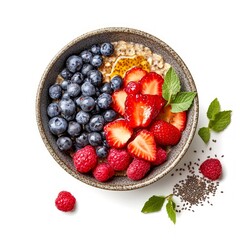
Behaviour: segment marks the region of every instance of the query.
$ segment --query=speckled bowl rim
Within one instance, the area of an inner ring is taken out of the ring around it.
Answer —
[[[42,76],[38,87],[36,101],[36,119],[39,131],[42,139],[45,145],[49,152],[55,160],[64,170],[77,179],[91,186],[107,190],[132,190],[144,187],[149,185],[157,181],[163,177],[171,171],[180,161],[187,151],[192,141],[197,127],[199,112],[199,103],[198,96],[195,97],[192,107],[193,109],[193,122],[187,139],[181,151],[178,155],[173,163],[167,168],[159,174],[147,180],[138,182],[139,181],[134,181],[127,185],[113,185],[107,182],[104,183],[92,181],[88,179],[82,174],[77,174],[70,169],[68,167],[59,157],[57,153],[53,150],[49,143],[48,138],[44,130],[43,124],[41,120],[41,113],[40,109],[41,101],[41,94],[43,90],[43,86],[46,79],[47,74],[57,61],[60,56],[69,48],[74,45],[78,42],[82,40],[95,35],[109,32],[124,33],[131,33],[145,37],[159,43],[164,50],[170,53],[181,68],[189,82],[190,86],[192,90],[197,92],[197,88],[190,72],[186,65],[177,53],[169,46],[164,42],[158,38],[154,36],[143,31],[131,28],[119,27],[110,27],[106,28],[103,28],[88,32],[74,39],[62,48],[54,57],[48,65],[45,70]]]

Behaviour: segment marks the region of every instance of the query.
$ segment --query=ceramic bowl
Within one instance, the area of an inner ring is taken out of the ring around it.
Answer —
[[[131,190],[143,187],[153,183],[162,178],[172,170],[179,162],[183,157],[190,145],[196,129],[199,111],[199,107],[198,98],[196,97],[190,110],[189,108],[186,128],[183,133],[180,141],[176,146],[172,147],[170,153],[169,151],[168,159],[165,163],[157,167],[153,168],[145,178],[139,181],[133,181],[124,176],[115,177],[110,181],[103,183],[97,181],[89,174],[82,174],[76,171],[70,156],[59,150],[56,144],[56,139],[49,130],[48,125],[49,118],[46,110],[48,105],[51,101],[48,94],[48,90],[51,85],[55,83],[57,76],[63,68],[66,60],[72,54],[78,53],[94,44],[106,42],[112,42],[122,40],[129,42],[133,42],[142,44],[148,47],[155,53],[162,55],[165,61],[171,65],[176,71],[180,77],[182,89],[184,91],[197,91],[195,84],[190,72],[185,64],[178,54],[169,46],[164,42],[156,37],[140,30],[125,28],[103,28],[87,33],[73,40],[60,50],[48,65],[40,81],[36,101],[36,114],[37,122],[41,137],[51,155],[63,169],[77,179],[89,185],[100,188],[110,190]]]

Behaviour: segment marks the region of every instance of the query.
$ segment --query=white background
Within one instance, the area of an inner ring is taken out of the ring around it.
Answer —
[[[44,1],[13,0],[0,2],[0,79],[1,83],[0,104],[0,143],[1,155],[0,178],[0,239],[117,239],[215,239],[239,235],[237,220],[240,213],[239,206],[239,173],[240,169],[239,148],[239,123],[240,119],[239,98],[239,72],[240,38],[239,32],[240,14],[237,0],[220,1],[153,0],[141,1],[96,1],[71,1]],[[207,124],[206,111],[209,103],[217,96],[224,110],[233,110],[231,125],[221,134],[213,134],[212,138],[217,139],[217,143],[210,142],[207,147],[196,134],[191,146],[180,165],[200,158],[204,160],[209,153],[201,153],[202,149],[213,148],[211,155],[225,156],[222,161],[224,171],[217,194],[212,200],[213,206],[197,207],[194,213],[186,211],[177,215],[177,222],[175,226],[168,218],[165,211],[147,215],[141,214],[141,209],[145,201],[154,194],[158,195],[171,193],[173,185],[179,181],[179,176],[170,177],[171,173],[163,179],[145,188],[124,192],[112,192],[91,187],[77,180],[65,172],[51,157],[41,139],[35,120],[35,101],[37,88],[44,69],[57,52],[71,40],[88,31],[111,26],[136,28],[147,32],[161,39],[171,46],[181,57],[190,69],[197,86],[200,102],[200,115],[198,128]],[[78,199],[76,212],[68,214],[58,211],[54,205],[55,198],[60,190],[69,190]],[[196,148],[199,153],[192,153]]]

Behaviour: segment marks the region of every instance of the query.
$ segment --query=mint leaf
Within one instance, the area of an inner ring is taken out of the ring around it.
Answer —
[[[202,139],[205,143],[208,143],[210,139],[210,129],[207,127],[203,127],[199,129],[198,134]]]
[[[209,119],[210,120],[214,120],[216,114],[220,112],[220,104],[217,98],[215,98],[210,104],[207,112],[207,116]]]
[[[175,204],[172,199],[169,199],[167,204],[166,205],[166,209],[168,216],[173,223],[175,224],[176,222],[176,217]]]
[[[163,85],[162,86],[162,94],[164,99],[169,103],[174,99],[176,95],[180,90],[181,89],[180,80],[177,74],[173,68],[171,67],[170,67],[165,76]]]
[[[217,113],[215,116],[214,120],[212,120],[209,122],[209,126],[213,131],[218,132],[222,131],[230,124],[231,120],[231,112],[233,111],[224,111]]]
[[[160,211],[164,203],[165,199],[165,197],[163,196],[159,196],[153,195],[155,196],[150,197],[146,203],[144,205],[141,211],[141,212],[146,213],[150,213]]]
[[[178,92],[174,100],[172,101],[171,106],[171,111],[174,113],[180,112],[188,110],[192,103],[195,96],[196,96],[196,92]]]

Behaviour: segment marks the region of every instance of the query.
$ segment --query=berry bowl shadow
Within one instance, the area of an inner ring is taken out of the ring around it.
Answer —
[[[180,141],[176,146],[172,147],[169,153],[167,161],[163,164],[152,169],[144,179],[137,181],[133,181],[124,176],[117,176],[107,182],[98,182],[92,175],[79,173],[75,168],[71,157],[67,154],[59,150],[59,149],[56,143],[56,138],[50,131],[48,127],[49,118],[47,114],[47,107],[51,102],[48,92],[49,87],[54,84],[58,75],[64,67],[66,59],[71,55],[78,53],[94,44],[106,42],[112,42],[122,40],[129,42],[133,42],[142,44],[148,47],[155,53],[162,55],[165,61],[172,66],[180,77],[181,85],[183,91],[197,91],[195,83],[189,70],[179,55],[169,46],[164,42],[154,36],[139,30],[127,28],[117,28],[113,27],[100,29],[82,35],[73,40],[60,50],[48,65],[41,78],[38,88],[36,99],[36,118],[40,134],[46,147],[54,159],[64,170],[77,179],[91,186],[108,190],[131,190],[144,187],[149,185],[164,177],[167,174],[177,165],[187,151],[191,143],[195,133],[197,125],[199,113],[199,106],[198,97],[195,97],[194,101],[188,112],[187,124]]]

